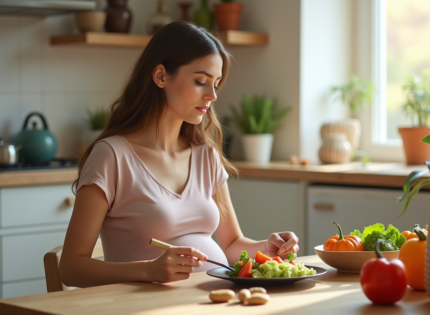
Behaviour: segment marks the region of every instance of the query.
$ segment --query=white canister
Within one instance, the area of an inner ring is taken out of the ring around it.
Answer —
[[[270,161],[273,142],[273,134],[244,134],[242,137],[242,141],[244,150],[245,160],[251,162],[255,162],[266,163]]]
[[[319,151],[319,157],[322,163],[326,164],[345,163],[349,162],[350,160],[352,149],[351,144],[347,140],[347,136],[342,133],[328,133],[323,135],[323,143]]]

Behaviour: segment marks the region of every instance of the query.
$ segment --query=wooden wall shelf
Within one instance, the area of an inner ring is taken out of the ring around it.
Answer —
[[[128,34],[112,33],[86,32],[88,33],[51,37],[51,45],[73,45],[96,46],[130,47],[144,48],[152,37],[149,35],[138,35]],[[226,45],[268,45],[268,35],[266,34],[240,31],[225,31],[216,34]]]

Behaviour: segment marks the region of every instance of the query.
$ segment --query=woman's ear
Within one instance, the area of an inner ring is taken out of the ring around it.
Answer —
[[[167,80],[167,74],[165,68],[162,64],[160,64],[156,66],[153,71],[153,80],[158,87],[160,88],[164,88]]]

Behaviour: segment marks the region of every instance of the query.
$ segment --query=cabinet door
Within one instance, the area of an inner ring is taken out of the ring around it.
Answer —
[[[62,230],[54,230],[41,233],[0,236],[1,256],[2,257],[0,279],[2,283],[9,282],[27,280],[45,277],[43,258],[46,253],[55,247],[63,244],[66,231],[65,229]]]
[[[238,180],[229,179],[229,185],[232,202],[242,231],[245,236],[255,240],[260,240],[267,239],[272,232],[293,231],[300,237],[300,184],[296,182],[242,178]]]
[[[61,185],[48,185],[25,187],[20,187],[4,188],[0,189],[0,228],[6,228],[41,224],[64,223],[68,223],[72,213],[73,206],[65,204],[66,198],[73,197],[71,189],[71,184],[65,184]]]
[[[418,223],[422,227],[426,226],[429,213],[430,203],[430,192],[421,192],[413,198],[409,206],[407,212],[399,218],[404,202],[399,203],[395,201],[398,196],[402,195],[402,190],[398,189],[365,188],[357,187],[350,188],[334,186],[309,186],[307,193],[307,235],[306,239],[307,247],[307,254],[315,254],[313,248],[318,245],[322,245],[331,236],[338,234],[338,228],[331,222],[335,221],[340,224],[345,235],[356,229],[362,231],[364,227],[378,223],[384,224],[387,227],[390,223],[401,231],[413,229],[414,224]]]

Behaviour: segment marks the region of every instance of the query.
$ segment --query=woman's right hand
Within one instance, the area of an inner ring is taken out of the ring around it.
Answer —
[[[145,281],[163,283],[187,279],[194,268],[201,267],[202,263],[201,261],[205,261],[209,258],[204,254],[196,249],[191,247],[180,247],[175,246],[168,249],[159,257],[149,262],[145,269],[142,281]]]

